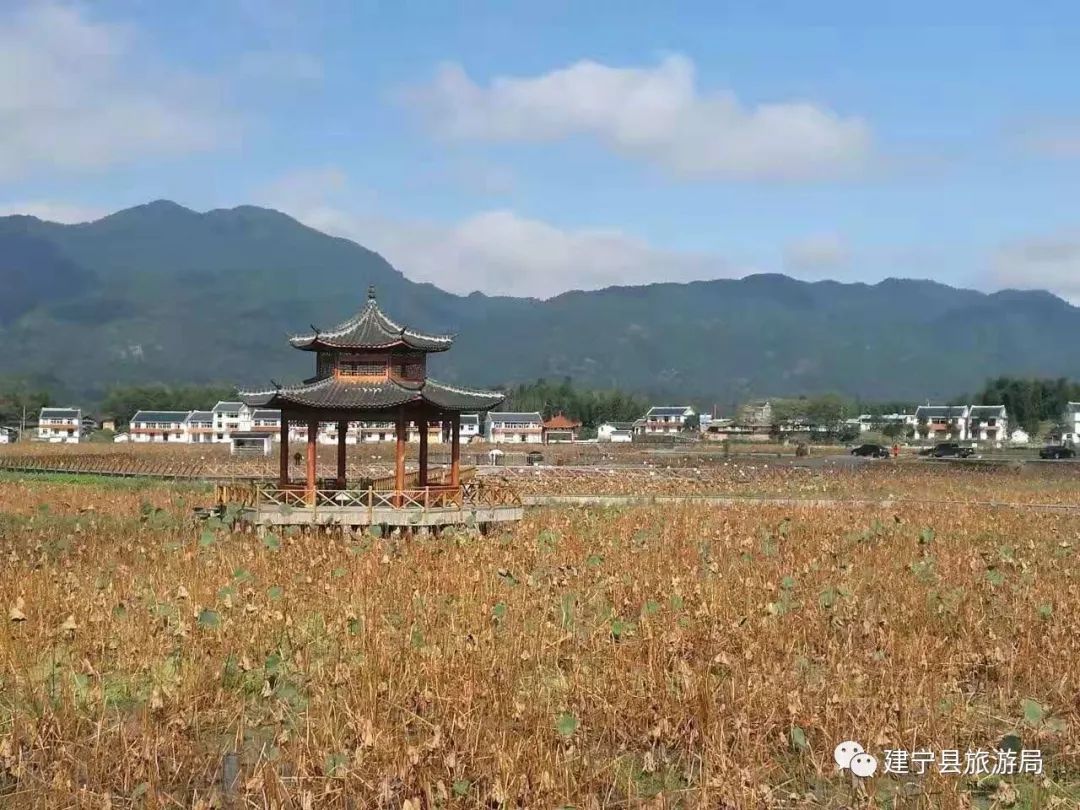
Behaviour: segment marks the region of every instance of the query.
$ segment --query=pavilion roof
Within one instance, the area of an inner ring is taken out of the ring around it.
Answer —
[[[413,403],[425,403],[439,409],[454,412],[485,410],[497,406],[505,397],[503,393],[455,387],[429,379],[422,382],[411,383],[390,379],[376,383],[349,382],[335,376],[319,380],[260,392],[241,392],[242,399],[251,407],[269,407],[282,409],[301,408],[333,410],[382,411]]]
[[[402,346],[426,352],[445,351],[451,347],[454,335],[434,335],[420,332],[400,325],[383,313],[376,302],[374,287],[369,287],[367,305],[359,313],[348,320],[329,329],[324,330],[313,327],[313,332],[289,337],[290,342],[294,347],[306,350],[328,349],[378,349]]]
[[[550,430],[563,430],[581,428],[581,422],[567,417],[562,413],[558,413],[543,422],[543,427]]]

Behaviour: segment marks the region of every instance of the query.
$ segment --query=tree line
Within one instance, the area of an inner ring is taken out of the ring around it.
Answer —
[[[507,390],[507,398],[500,410],[519,412],[539,411],[545,419],[559,413],[581,422],[586,431],[594,430],[602,423],[612,421],[629,422],[643,416],[651,405],[645,398],[616,389],[598,390],[583,388],[575,385],[569,377],[555,383],[541,378],[532,383],[520,384]]]
[[[0,426],[20,426],[24,417],[29,421],[37,419],[40,409],[52,405],[53,401],[48,390],[23,378],[5,378],[0,381]]]
[[[1031,434],[1037,433],[1044,422],[1059,423],[1069,401],[1080,401],[1080,383],[1063,378],[1024,378],[1001,376],[988,381],[981,391],[972,398],[964,400],[962,404],[1005,405],[1012,426],[1019,426]]]

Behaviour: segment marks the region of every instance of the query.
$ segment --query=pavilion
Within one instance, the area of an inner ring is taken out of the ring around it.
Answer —
[[[312,327],[312,332],[288,338],[293,347],[315,354],[316,375],[301,383],[257,392],[241,392],[241,399],[251,407],[280,409],[281,415],[279,480],[269,502],[292,506],[356,508],[463,507],[460,460],[461,413],[485,411],[503,402],[503,393],[469,389],[440,383],[427,376],[427,355],[450,350],[455,336],[426,334],[398,324],[380,309],[372,286],[363,310],[349,320],[325,330]],[[350,421],[394,421],[396,448],[393,488],[381,487],[379,492],[352,490],[346,478],[346,434]],[[317,436],[320,423],[337,423],[337,463],[335,480],[320,482],[317,478]],[[433,422],[450,423],[451,468],[433,477],[428,458],[428,425]],[[306,426],[306,477],[301,482],[289,479],[289,426],[298,423]],[[405,461],[408,423],[415,423],[420,434],[418,476],[407,482]]]

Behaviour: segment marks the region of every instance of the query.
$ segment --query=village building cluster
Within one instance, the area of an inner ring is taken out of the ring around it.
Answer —
[[[595,432],[597,442],[623,443],[698,433],[704,440],[743,440],[754,441],[837,432],[837,424],[817,424],[803,418],[777,420],[768,401],[747,402],[734,418],[719,418],[685,405],[653,405],[642,417],[631,422],[603,422]],[[281,413],[278,409],[255,407],[238,401],[219,401],[207,410],[176,411],[138,410],[125,430],[116,434],[113,441],[134,443],[235,444],[237,440],[280,441]],[[910,413],[864,414],[842,420],[841,427],[852,436],[875,431],[899,439],[919,441],[968,441],[996,445],[1028,443],[1027,432],[1011,425],[1004,405],[923,405]],[[559,412],[547,419],[539,412],[494,411],[460,414],[460,441],[534,445],[581,441],[582,423]],[[77,443],[97,427],[114,428],[110,419],[99,424],[85,417],[79,407],[49,407],[41,409],[32,438],[45,443]],[[396,441],[393,421],[349,421],[345,427],[344,444],[353,445]],[[1070,401],[1052,438],[1072,444],[1080,438],[1080,403]],[[450,423],[432,420],[426,424],[428,442],[438,444],[450,442]],[[318,444],[338,444],[338,422],[321,422],[316,438]],[[292,422],[288,437],[296,441],[307,441],[307,425]],[[420,428],[412,421],[407,426],[407,442],[420,443]],[[0,444],[13,441],[17,434],[13,429],[0,429]]]

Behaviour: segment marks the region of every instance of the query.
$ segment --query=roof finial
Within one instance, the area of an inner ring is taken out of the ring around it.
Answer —
[[[367,297],[369,301],[374,301],[376,297],[375,286],[373,285],[369,285],[368,290]]]

